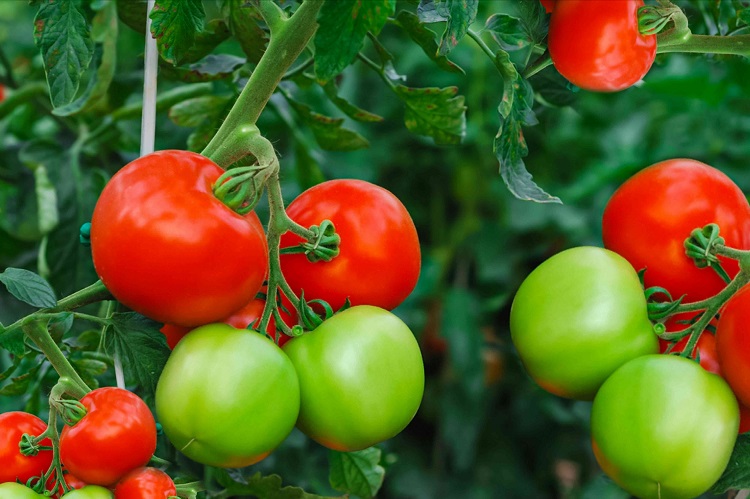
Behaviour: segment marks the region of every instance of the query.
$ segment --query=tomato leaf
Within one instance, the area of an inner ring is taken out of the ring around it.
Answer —
[[[167,77],[185,82],[192,83],[215,81],[225,79],[231,77],[236,69],[245,64],[245,60],[239,57],[226,54],[211,54],[203,59],[195,63],[184,66],[174,67],[166,65],[160,66],[160,73]]]
[[[369,147],[369,143],[366,139],[356,132],[342,127],[344,120],[343,118],[333,118],[315,112],[308,106],[293,99],[291,95],[286,91],[282,89],[282,93],[287,101],[297,114],[311,129],[320,147],[326,150],[337,151],[352,151]]]
[[[324,499],[323,496],[307,493],[301,488],[289,486],[282,486],[282,479],[277,475],[262,476],[259,471],[249,477],[245,476],[241,470],[227,470],[218,468],[214,470],[214,477],[219,484],[227,490],[226,494],[230,496],[250,495],[256,497],[279,499]]]
[[[169,111],[169,118],[179,126],[196,128],[187,139],[188,150],[199,152],[208,144],[228,112],[229,106],[233,103],[233,99],[225,96],[209,95],[186,100],[175,105]]]
[[[96,377],[105,373],[108,369],[108,364],[100,360],[83,358],[81,359],[71,359],[70,361],[73,366],[86,384],[88,386],[93,389],[99,387],[99,383]]]
[[[106,95],[115,73],[118,26],[115,3],[108,2],[102,5],[101,9],[93,18],[91,35],[94,43],[93,66],[98,69],[91,74],[87,87],[80,97],[71,103],[53,110],[53,114],[60,116],[69,116],[90,109],[100,102]]]
[[[193,44],[183,57],[181,63],[192,63],[200,60],[212,53],[215,48],[229,38],[231,34],[229,27],[224,20],[218,19],[214,19],[207,23],[204,29],[198,32],[195,36]]]
[[[15,268],[8,268],[0,274],[0,280],[14,297],[23,302],[38,308],[45,308],[54,307],[57,302],[54,290],[46,280],[37,274],[28,270]]]
[[[141,34],[145,34],[146,28],[147,10],[148,2],[135,2],[131,0],[116,0],[116,7],[118,18],[128,27]]]
[[[428,28],[420,20],[418,16],[408,11],[403,10],[398,13],[397,18],[399,25],[411,38],[415,42],[422,48],[426,55],[436,63],[438,67],[448,72],[465,74],[463,69],[448,59],[447,56],[438,54],[437,34]]]
[[[125,369],[126,375],[130,375],[135,380],[148,396],[153,396],[159,377],[170,354],[170,350],[167,345],[165,336],[159,331],[160,324],[134,312],[112,314],[111,325],[106,331],[104,341],[105,349],[108,353],[119,356]]]
[[[0,334],[0,346],[16,357],[20,357],[24,356],[27,350],[25,342],[25,336],[21,328],[15,328],[11,330],[6,330]]]
[[[371,113],[356,106],[338,95],[338,89],[334,82],[331,80],[321,85],[321,86],[327,96],[341,111],[354,120],[362,122],[381,122],[384,120],[381,116]]]
[[[722,494],[731,489],[745,489],[750,488],[750,434],[743,434],[738,437],[728,464],[722,475],[716,483],[711,487],[711,492],[715,494]]]
[[[0,389],[0,396],[17,396],[25,394],[29,389],[32,383],[36,378],[42,365],[41,362],[27,372],[17,377],[11,378],[11,382]]]
[[[457,95],[458,87],[436,88],[413,88],[399,85],[394,88],[395,93],[399,96],[406,106],[404,119],[407,129],[414,133],[431,137],[439,145],[459,144],[465,135],[466,123],[466,108],[463,96]]]
[[[236,38],[247,57],[248,61],[257,64],[264,52],[268,41],[268,36],[258,23],[262,18],[256,7],[245,0],[224,0],[222,7],[222,12],[232,34]]]
[[[510,51],[523,49],[534,43],[533,40],[521,19],[505,14],[494,14],[488,18],[485,24],[485,28],[502,48]]]
[[[315,35],[314,42],[316,48],[315,73],[318,80],[325,82],[337,75],[350,64],[364,45],[364,40],[368,32],[375,36],[379,33],[387,21],[388,17],[395,13],[396,0],[340,0],[333,2],[324,2],[318,17],[320,26]]]
[[[185,61],[185,57],[194,44],[198,33],[202,30],[205,14],[202,0],[157,0],[150,16],[152,20],[151,29],[152,36],[156,39],[159,52],[164,60],[174,65],[178,65]]]
[[[445,56],[454,48],[467,33],[477,14],[479,2],[478,0],[422,0],[418,8],[418,16],[421,21],[427,23],[443,22],[447,23],[438,48],[438,55]]]
[[[329,451],[329,457],[330,471],[329,480],[332,487],[336,490],[368,499],[374,497],[382,485],[386,470],[379,464],[382,452],[376,446],[359,451],[353,452],[345,452]]]
[[[78,91],[82,75],[89,66],[93,55],[93,45],[88,23],[83,13],[79,0],[60,0],[41,3],[35,19],[34,38],[36,45],[41,51],[50,92],[51,101],[54,107],[61,107],[71,102]]]

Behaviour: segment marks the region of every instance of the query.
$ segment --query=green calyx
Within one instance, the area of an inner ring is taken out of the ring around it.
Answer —
[[[307,241],[301,243],[297,246],[282,249],[280,254],[295,254],[304,253],[310,261],[314,263],[320,261],[328,262],[340,254],[339,246],[341,241],[340,236],[335,232],[335,228],[332,222],[328,220],[324,220],[319,226],[314,225],[309,228],[311,235]]]
[[[221,202],[240,215],[245,215],[254,209],[261,197],[266,178],[264,172],[268,169],[263,165],[257,166],[248,166],[233,168],[227,171],[219,177],[213,187],[213,193]]]

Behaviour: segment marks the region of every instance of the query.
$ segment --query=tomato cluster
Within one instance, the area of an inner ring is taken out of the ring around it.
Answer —
[[[690,159],[672,159],[647,167],[626,181],[610,198],[603,215],[603,238],[605,249],[589,247],[568,249],[547,259],[523,281],[512,304],[510,325],[513,341],[529,374],[542,387],[556,395],[593,401],[591,425],[593,451],[602,469],[627,491],[639,497],[694,497],[706,491],[717,480],[728,463],[738,432],[749,430],[750,381],[750,285],[733,294],[716,318],[711,314],[692,326],[717,299],[723,300],[726,283],[741,271],[736,260],[719,256],[715,259],[725,273],[687,254],[686,239],[709,224],[719,225],[720,243],[734,250],[750,250],[750,205],[741,190],[725,174],[705,164]],[[700,301],[702,306],[688,306],[658,320],[664,324],[656,328],[649,319],[646,296],[675,301],[671,306]],[[690,334],[699,335],[693,352],[685,352]],[[674,341],[658,339],[656,332],[666,331]],[[644,286],[659,291],[644,293]],[[566,2],[558,0],[555,10]]]

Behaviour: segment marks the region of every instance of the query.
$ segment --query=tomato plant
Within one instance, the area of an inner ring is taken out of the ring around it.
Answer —
[[[0,499],[38,499],[46,497],[35,492],[31,489],[21,484],[14,482],[7,482],[3,483],[0,483]]]
[[[288,217],[303,226],[319,225],[323,220],[330,220],[341,238],[340,254],[330,261],[310,262],[304,254],[281,255],[282,271],[293,290],[298,294],[303,291],[306,299],[323,299],[335,309],[342,307],[348,297],[352,305],[371,305],[390,310],[398,306],[415,287],[421,267],[419,240],[413,221],[403,204],[391,192],[365,181],[348,179],[328,181],[308,189],[291,202],[287,208]],[[282,247],[291,247],[301,242],[301,238],[291,233],[285,233],[281,240]]]
[[[225,324],[210,324],[193,330],[178,343],[170,357],[159,380],[156,393],[156,407],[158,418],[171,442],[187,456],[201,463],[222,467],[243,467],[262,460],[287,437],[293,428],[299,411],[299,387],[294,368],[286,356],[271,340],[255,332],[237,329]]]
[[[711,267],[699,268],[685,255],[684,242],[693,230],[711,223],[717,224],[727,245],[739,249],[750,249],[750,206],[745,196],[733,181],[722,172],[703,163],[688,159],[672,159],[655,164],[638,172],[619,187],[608,202],[603,215],[602,234],[605,246],[623,256],[638,270],[646,268],[644,285],[665,287],[675,299],[686,294],[685,302],[696,301],[713,296],[723,289],[726,283]],[[729,277],[736,275],[739,269],[737,262],[719,257]]]
[[[210,160],[197,154],[184,151],[161,151],[140,158],[123,167],[106,185],[96,205],[91,224],[91,245],[93,262],[100,277],[109,290],[120,302],[157,321],[184,326],[195,326],[221,320],[249,302],[260,289],[268,267],[267,247],[262,225],[253,211],[241,217],[213,196],[212,186],[224,171]]]
[[[554,394],[570,398],[592,399],[599,387],[610,374],[630,359],[658,351],[658,342],[647,315],[646,302],[637,274],[627,261],[611,251],[593,247],[577,247],[556,254],[537,267],[522,283],[516,294],[511,307],[510,326],[513,342],[528,373],[541,387]]]
[[[638,9],[645,4],[642,0],[557,0],[551,15],[548,38],[548,48],[556,69],[573,84],[587,90],[611,92],[626,89],[641,80],[649,70],[655,58],[656,50],[656,37],[652,35],[641,35],[638,24]]]
[[[20,452],[19,445],[24,434],[35,436],[41,435],[47,429],[47,424],[35,415],[17,411],[0,414],[0,483],[19,481],[24,483],[34,476],[38,476],[47,471],[52,461],[52,452],[48,450],[42,450],[35,456],[25,456]],[[51,446],[50,439],[44,439],[40,445]]]
[[[326,447],[342,451],[360,450],[390,438],[401,432],[411,421],[420,405],[424,389],[424,369],[420,350],[415,338],[407,326],[392,313],[376,307],[363,305],[353,307],[335,315],[311,332],[290,340],[283,349],[291,360],[299,378],[301,403],[297,425],[304,433]]]
[[[86,415],[73,426],[63,428],[60,441],[60,455],[63,464],[70,472],[85,483],[97,485],[111,486],[121,477],[132,469],[145,465],[150,459],[156,447],[156,428],[154,419],[147,405],[135,394],[123,389],[112,387],[106,387],[94,390],[82,398],[81,402],[87,409]]]
[[[613,480],[630,493],[643,498],[672,497],[695,497],[705,492],[721,475],[729,460],[736,438],[739,421],[737,401],[723,378],[704,370],[693,361],[676,356],[650,355],[632,360],[624,365],[605,381],[595,398],[591,414],[592,443],[597,460],[602,468]]]
[[[156,468],[145,467],[134,470],[123,477],[117,484],[115,491],[115,499],[166,499],[172,496],[176,496],[176,490],[174,482],[168,474]]]

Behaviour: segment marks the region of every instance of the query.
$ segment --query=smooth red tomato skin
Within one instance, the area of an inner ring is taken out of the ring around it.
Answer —
[[[106,387],[93,390],[80,400],[89,412],[77,423],[71,427],[66,426],[62,431],[60,443],[60,455],[65,468],[85,483],[106,486],[111,486],[120,478],[131,470],[146,465],[156,448],[156,428],[154,419],[147,405],[135,394],[126,390],[114,387]]]
[[[556,0],[540,0],[540,1],[544,8],[546,13],[551,13],[554,9]]]
[[[148,467],[144,467],[132,471],[123,477],[117,484],[115,491],[115,499],[166,499],[172,496],[176,496],[176,490],[174,482],[169,475],[159,469]]]
[[[719,361],[724,376],[742,404],[750,406],[750,286],[746,285],[731,297],[722,310],[717,327],[716,338]]]
[[[694,361],[677,356],[659,355],[647,355],[635,359],[623,365],[606,380],[595,397],[591,413],[592,444],[597,461],[605,472],[618,484],[633,495],[644,499],[697,497],[708,490],[722,474],[730,458],[736,438],[739,421],[739,412],[735,398],[726,382],[720,377],[701,369]]]
[[[557,0],[552,12],[548,36],[548,48],[556,69],[572,83],[586,90],[609,92],[622,90],[631,86],[643,78],[650,68],[655,58],[656,50],[656,36],[640,34],[638,26],[638,8],[644,5],[643,0]]]
[[[138,312],[160,322],[188,326],[197,326],[222,319],[249,302],[261,288],[268,265],[267,246],[261,223],[254,211],[243,217],[233,212],[213,196],[211,189],[223,170],[207,158],[191,152],[170,150],[157,152],[138,159],[123,167],[106,185],[97,203],[92,217],[91,244],[94,265],[104,284],[119,301]]]
[[[24,433],[34,436],[42,434],[47,428],[47,424],[35,415],[23,412],[16,411],[0,414],[0,483],[20,481],[24,483],[33,476],[38,476],[47,471],[52,461],[52,452],[44,450],[39,452],[36,456],[25,456],[20,452],[19,444]],[[52,446],[50,439],[45,439],[41,445]]]
[[[371,305],[390,310],[399,305],[413,290],[419,277],[421,258],[418,236],[413,222],[405,207],[393,194],[379,186],[361,180],[345,179],[324,182],[305,191],[289,204],[287,213],[291,219],[305,227],[319,224],[326,219],[332,221],[341,239],[339,255],[329,262],[310,262],[304,254],[281,255],[281,265],[285,278],[297,294],[304,290],[306,300],[321,299],[326,301],[336,310],[341,308],[349,296],[352,305]],[[281,247],[295,246],[302,241],[299,237],[289,232],[282,236]]]
[[[713,296],[724,288],[725,282],[710,268],[699,269],[685,254],[684,241],[694,229],[701,228],[710,223],[717,223],[727,246],[739,249],[750,249],[750,205],[741,190],[722,172],[703,163],[689,159],[671,159],[653,165],[638,172],[619,187],[608,202],[603,214],[603,239],[605,247],[622,255],[638,270],[645,268],[645,287],[659,286],[667,289],[675,299],[686,294],[685,302],[698,301]],[[731,278],[740,270],[736,261],[721,258],[722,264]]]

